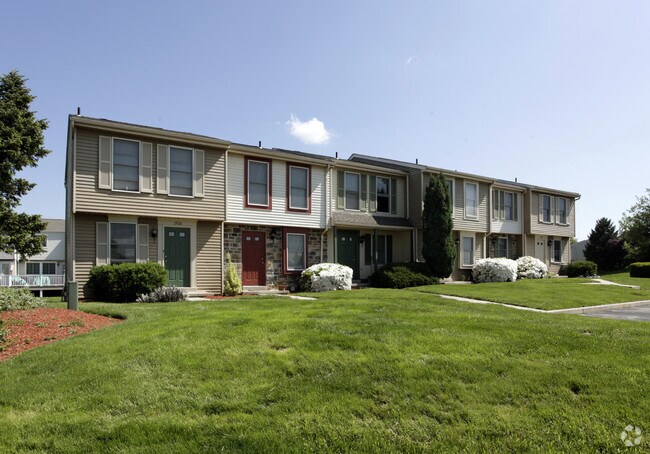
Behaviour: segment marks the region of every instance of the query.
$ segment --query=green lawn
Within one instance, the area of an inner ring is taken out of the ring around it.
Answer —
[[[608,273],[602,273],[601,278],[614,282],[627,285],[632,285],[639,286],[641,289],[650,290],[650,278],[646,278],[630,277],[628,270],[624,272]]]
[[[447,452],[451,451],[492,452],[550,451],[583,452],[624,450],[618,434],[630,423],[650,431],[650,338],[647,324],[563,315],[550,315],[444,300],[435,295],[411,291],[369,289],[318,295],[318,301],[302,301],[279,298],[249,298],[206,302],[120,305],[82,304],[84,309],[125,314],[125,323],[40,348],[0,364],[0,452],[143,452],[147,453],[188,452]]]
[[[574,279],[554,278],[539,280],[520,280],[515,282],[489,283],[462,285],[447,284],[414,288],[413,291],[451,295],[548,310],[600,305],[613,303],[646,300],[650,300],[650,292],[647,288],[640,290],[617,286],[595,285],[584,284],[592,281],[588,279]]]

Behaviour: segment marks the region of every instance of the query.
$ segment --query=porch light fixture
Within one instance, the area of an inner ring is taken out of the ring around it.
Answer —
[[[156,239],[158,234],[158,230],[156,228],[152,228],[154,229],[151,229],[151,237],[154,239]]]
[[[549,247],[552,246],[553,242],[553,240],[548,240],[547,244]]]
[[[457,240],[456,238],[454,242],[456,247],[457,246],[458,246],[460,242],[461,241],[457,238]]]

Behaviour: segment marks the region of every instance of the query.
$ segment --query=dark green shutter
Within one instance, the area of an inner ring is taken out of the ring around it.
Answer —
[[[386,263],[389,264],[393,262],[393,252],[392,239],[392,235],[387,235],[386,238]]]
[[[377,207],[377,203],[376,176],[372,175],[368,178],[370,179],[369,192],[369,200],[370,198],[369,211],[372,212],[376,212]]]
[[[339,209],[345,209],[345,179],[344,181],[345,176],[343,171],[337,171],[337,190],[338,188],[337,207]]]
[[[392,214],[396,214],[397,212],[397,188],[396,179],[391,177],[390,182],[390,213]]]
[[[359,206],[360,211],[367,211],[368,207],[368,203],[367,198],[368,200],[367,187],[367,175],[363,174],[362,174],[360,178],[361,187],[360,191],[361,199],[360,208]]]

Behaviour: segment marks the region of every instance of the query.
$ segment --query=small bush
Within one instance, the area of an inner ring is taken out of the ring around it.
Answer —
[[[43,307],[45,304],[44,300],[39,299],[33,296],[29,290],[25,288],[14,288],[0,287],[0,312],[4,311],[21,310]]]
[[[538,259],[533,257],[528,256],[524,256],[516,260],[517,264],[517,277],[520,279],[524,278],[527,279],[539,279],[543,278],[547,275],[548,269],[545,263]]]
[[[176,302],[185,300],[186,294],[180,289],[174,286],[170,287],[161,287],[157,288],[153,291],[148,294],[139,295],[135,302],[147,303],[164,302]]]
[[[478,260],[473,267],[472,272],[472,278],[475,283],[500,282],[514,282],[517,278],[517,271],[518,269],[517,262],[513,260],[505,258],[488,258]]]
[[[88,284],[91,290],[94,299],[100,301],[125,302],[134,302],[139,295],[150,293],[159,287],[165,286],[167,282],[167,272],[162,265],[152,262],[145,263],[127,263],[98,266],[91,268]]]
[[[588,277],[597,275],[597,266],[595,262],[589,261],[577,261],[564,265],[562,265],[559,272],[560,275],[565,275],[571,278],[580,277]]]
[[[236,296],[242,292],[242,283],[240,278],[233,263],[232,264],[230,253],[227,253],[226,259],[227,263],[225,274],[225,286],[224,291],[225,295],[230,296]]]
[[[650,262],[638,262],[630,264],[630,277],[650,278]]]
[[[377,270],[370,278],[370,285],[374,287],[383,288],[393,288],[398,289],[417,286],[439,284],[438,279],[432,276],[429,268],[426,263],[420,262],[410,262],[408,263],[395,263],[386,265]]]
[[[302,291],[311,292],[318,292],[336,290],[351,290],[353,270],[349,267],[340,264],[332,263],[320,263],[309,267],[301,273],[300,282],[300,287]]]

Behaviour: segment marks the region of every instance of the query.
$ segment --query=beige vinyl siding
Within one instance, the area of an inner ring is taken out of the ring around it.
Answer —
[[[517,214],[518,218],[517,221],[508,221],[500,219],[496,219],[492,218],[490,225],[491,230],[493,233],[508,234],[521,234],[523,230],[523,225],[526,215],[523,209],[524,194],[515,192],[517,195]],[[492,207],[490,206],[488,212],[491,217],[492,215]],[[498,191],[502,191],[504,189],[494,188]],[[488,205],[490,205],[490,199],[488,197]]]
[[[177,197],[156,193],[155,187],[153,193],[128,193],[98,188],[99,133],[87,129],[77,128],[76,139],[74,212],[103,213],[125,215],[139,215],[144,212],[151,216],[213,220],[223,220],[225,216],[224,192],[225,184],[225,152],[219,149],[205,149],[205,196],[201,198]],[[119,137],[152,143],[152,182],[157,182],[157,144],[176,145],[169,142],[158,142],[155,138],[134,136],[119,134]],[[180,144],[179,146],[193,146],[190,144]]]
[[[96,256],[96,222],[108,222],[107,215],[85,214],[75,214],[75,237],[74,248],[75,266],[74,275],[79,287],[79,298],[87,298],[92,296],[88,290],[87,285],[90,269],[95,266]]]
[[[535,236],[533,235],[526,235],[525,238],[525,251],[524,255],[534,257],[535,255]]]
[[[532,234],[551,235],[566,237],[575,237],[575,200],[569,197],[563,197],[567,199],[568,213],[567,217],[568,225],[555,224],[556,216],[555,210],[552,215],[552,223],[542,223],[539,219],[539,192],[532,191],[527,194],[526,200],[526,204],[529,208],[527,220],[527,232]],[[556,208],[556,196],[550,193],[541,193],[553,196],[552,205],[553,211]]]
[[[158,238],[154,239],[152,235],[152,229],[158,229],[158,224],[157,219],[153,218],[146,217],[140,217],[137,221],[138,224],[144,224],[148,225],[148,247],[149,253],[148,260],[154,262],[158,262],[158,246],[157,242],[161,239]]]
[[[271,210],[245,207],[245,157],[237,154],[228,154],[228,185],[227,189],[228,217],[227,221],[253,225],[278,225],[320,229],[326,227],[325,196],[325,179],[326,167],[311,165],[311,213],[292,211],[287,211],[287,162],[283,160],[272,160],[271,178],[272,188]]]
[[[489,185],[485,183],[456,178],[454,184],[455,188],[454,209],[454,214],[453,218],[454,230],[459,230],[471,232],[487,232],[489,227],[489,218],[488,220],[489,211],[488,207],[489,203]],[[466,183],[478,183],[478,219],[465,219],[465,205],[464,188]]]
[[[398,217],[402,218],[406,216],[406,178],[378,173],[371,173],[338,167],[332,171],[332,183],[334,190],[333,192],[334,196],[330,202],[333,210],[337,210],[337,201],[338,173],[339,171],[355,173],[362,175],[366,175],[366,192],[367,196],[366,213],[368,211],[371,190],[376,191],[376,188],[370,188],[370,176],[382,177],[395,180],[397,189],[396,194],[396,214],[378,212],[368,213],[380,216],[393,217]],[[362,188],[361,192],[364,192]]]
[[[196,284],[199,290],[222,293],[222,275],[223,259],[221,255],[221,251],[222,223],[218,222],[198,221],[197,226]]]

